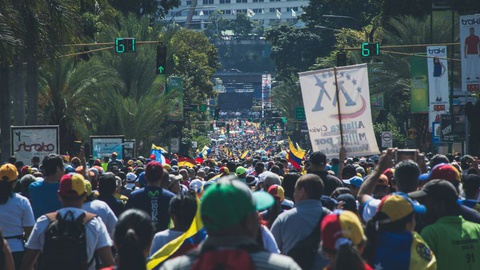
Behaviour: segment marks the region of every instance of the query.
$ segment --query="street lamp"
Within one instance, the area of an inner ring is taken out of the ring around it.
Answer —
[[[215,6],[199,6],[197,7],[189,7],[181,9],[176,11],[165,26],[167,28],[176,16],[182,12],[183,11],[193,9],[199,8],[200,9],[206,9],[215,8]]]

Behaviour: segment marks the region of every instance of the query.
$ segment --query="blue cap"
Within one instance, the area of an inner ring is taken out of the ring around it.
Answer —
[[[145,172],[141,172],[136,181],[137,182],[143,187],[147,185],[147,182],[145,176]]]
[[[364,180],[361,177],[355,176],[347,180],[343,180],[344,184],[348,185],[352,185],[356,187],[360,187],[363,183]]]

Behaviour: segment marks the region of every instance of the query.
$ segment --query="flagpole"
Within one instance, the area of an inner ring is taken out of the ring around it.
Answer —
[[[342,117],[340,108],[339,91],[337,77],[337,68],[335,67],[333,67],[334,71],[335,82],[336,92],[337,106],[338,112],[338,116],[340,127],[341,145],[342,148],[344,145],[343,130],[342,121]]]

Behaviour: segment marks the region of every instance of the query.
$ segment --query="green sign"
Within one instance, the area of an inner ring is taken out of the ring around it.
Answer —
[[[380,55],[380,44],[378,43],[373,43],[364,42],[361,46],[361,55],[364,57],[376,56]]]
[[[135,52],[136,50],[136,39],[134,38],[115,38],[115,52],[118,53],[122,53]]]
[[[206,104],[202,104],[198,107],[200,108],[200,112],[206,112],[207,110],[207,105]]]
[[[427,62],[427,58],[423,57],[413,56],[410,59],[411,90],[411,113],[428,113],[429,109],[428,99],[429,99],[428,75]]]
[[[172,108],[169,112],[168,116],[170,121],[182,121],[183,119],[184,104],[183,103],[183,83],[182,78],[176,77],[169,77],[168,80],[167,85],[167,89],[166,93],[174,92],[176,96],[172,99],[173,104]]]
[[[304,108],[305,107],[295,107],[295,119],[298,121],[305,121],[306,119]]]

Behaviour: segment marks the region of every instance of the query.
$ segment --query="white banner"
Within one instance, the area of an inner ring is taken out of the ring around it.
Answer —
[[[480,17],[480,14],[460,16],[460,44],[461,53],[462,87],[462,91],[467,91],[476,92],[480,91]]]
[[[352,66],[340,67],[333,69],[327,69],[301,73],[299,74],[307,122],[313,151],[321,151],[329,158],[338,157],[341,144],[341,130],[343,134],[343,146],[347,149],[347,156],[357,156],[379,154],[379,149],[374,134],[371,116],[370,99],[367,65],[362,64]],[[338,93],[335,81],[337,77]]]
[[[449,110],[449,99],[448,76],[448,62],[445,58],[447,57],[447,46],[427,46],[427,54],[428,58],[427,61],[428,71],[429,93],[429,129],[431,133],[432,123],[440,121],[440,115],[448,110]]]
[[[59,130],[58,126],[11,126],[11,145],[12,147],[11,152],[17,159],[17,161],[21,161],[26,165],[31,165],[31,159],[35,156],[39,157],[41,162],[44,157],[51,153],[56,154],[60,154],[59,135],[58,136]]]

